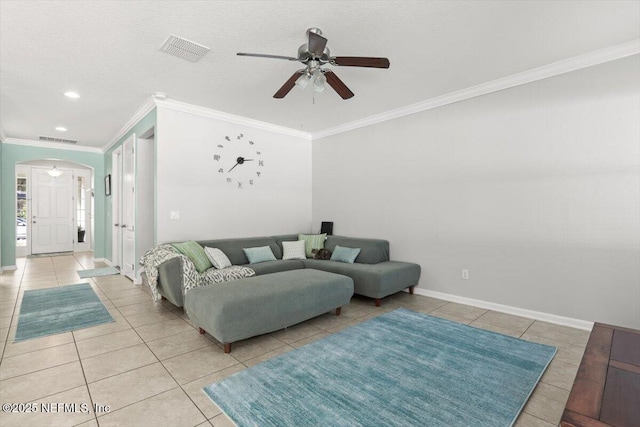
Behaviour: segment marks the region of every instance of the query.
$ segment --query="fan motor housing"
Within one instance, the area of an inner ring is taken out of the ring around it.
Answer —
[[[299,47],[297,57],[299,61],[304,62],[314,59],[311,53],[308,48],[308,44],[304,44]],[[329,62],[330,56],[330,50],[326,46],[321,57],[315,59],[324,63]]]

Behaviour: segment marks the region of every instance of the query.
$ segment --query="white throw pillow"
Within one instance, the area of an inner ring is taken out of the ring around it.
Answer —
[[[305,240],[300,240],[296,241],[282,241],[283,249],[283,260],[292,259],[306,259],[305,246]]]
[[[216,269],[221,269],[226,268],[232,266],[231,262],[225,254],[221,250],[217,248],[205,247],[204,250],[206,255]]]

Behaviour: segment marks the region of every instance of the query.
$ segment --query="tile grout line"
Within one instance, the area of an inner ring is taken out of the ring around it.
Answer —
[[[76,352],[82,373],[84,381],[84,385],[86,389],[89,396],[91,406],[91,410],[93,411],[94,418],[99,427],[99,423],[94,408],[94,403],[93,398],[90,391],[84,368],[75,337],[73,330],[72,333],[73,341]]]
[[[114,307],[141,340],[152,355],[156,358],[157,362],[153,363],[159,363],[172,380],[176,383],[177,387],[172,388],[168,390],[165,390],[152,396],[149,396],[143,399],[129,404],[115,410],[114,413],[119,411],[127,407],[149,399],[169,391],[179,388],[184,393],[194,406],[202,415],[206,421],[210,420],[206,416],[181,385],[162,362],[159,358],[148,345],[146,341],[130,323],[122,313],[119,308],[114,305]],[[126,372],[130,372],[141,367],[139,367]],[[113,304],[108,296],[105,295],[109,300]],[[190,327],[192,325],[185,321]],[[102,290],[99,284],[96,285]],[[144,366],[152,366],[150,364]],[[113,377],[120,374],[117,374],[111,377]],[[175,315],[178,319],[179,316]]]

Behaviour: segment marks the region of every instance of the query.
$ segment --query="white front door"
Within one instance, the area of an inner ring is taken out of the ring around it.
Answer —
[[[57,177],[50,176],[47,168],[32,168],[32,210],[31,214],[32,228],[32,253],[36,254],[73,251],[76,229],[74,221],[73,200],[73,170],[59,169],[64,173]]]
[[[123,157],[122,180],[122,215],[121,219],[122,223],[122,273],[135,281],[135,181],[135,138],[135,133],[123,143]]]

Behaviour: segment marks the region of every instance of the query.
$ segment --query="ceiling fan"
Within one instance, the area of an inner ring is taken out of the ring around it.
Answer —
[[[309,28],[306,32],[309,42],[299,47],[297,57],[292,57],[266,54],[244,53],[237,53],[237,55],[288,60],[302,62],[306,67],[295,72],[274,95],[274,98],[284,98],[296,84],[303,89],[313,81],[314,92],[318,93],[323,91],[327,82],[343,99],[348,99],[354,96],[353,92],[342,82],[332,70],[321,68],[326,65],[380,68],[389,68],[390,64],[388,58],[363,57],[330,56],[326,38],[322,37],[322,31],[317,28]]]

